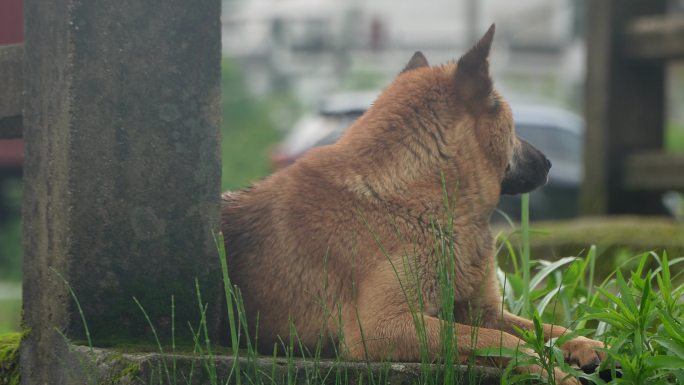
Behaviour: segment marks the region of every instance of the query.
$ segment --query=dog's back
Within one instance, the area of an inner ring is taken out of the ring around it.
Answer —
[[[334,320],[341,310],[341,305],[348,302],[351,296],[352,266],[349,262],[358,239],[358,222],[354,216],[353,207],[360,207],[354,199],[324,173],[321,162],[328,163],[329,152],[335,151],[332,147],[315,151],[294,164],[242,191],[223,193],[222,198],[222,229],[226,246],[231,280],[242,292],[250,330],[255,332],[257,317],[259,342],[262,350],[269,354],[279,339],[287,340],[291,332],[290,325],[294,326],[301,342],[311,350],[315,347],[321,335],[326,336],[323,342],[324,351],[332,352],[329,344],[335,340],[335,329],[340,327]]]

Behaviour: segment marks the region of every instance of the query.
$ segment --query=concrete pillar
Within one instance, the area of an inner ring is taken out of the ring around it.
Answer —
[[[220,284],[219,266],[211,230],[218,230],[220,181],[219,123],[220,117],[220,0],[50,0],[25,0],[25,98],[24,121],[25,154],[24,221],[24,321],[30,332],[22,347],[23,384],[70,383],[78,374],[64,372],[69,360],[62,333],[71,340],[85,340],[83,324],[66,286],[53,269],[68,281],[81,304],[94,343],[102,345],[123,341],[151,339],[152,333],[132,298],[137,297],[162,335],[170,333],[171,295],[175,295],[177,332],[188,337],[187,321],[196,325],[200,318],[194,285],[195,277],[201,282],[204,303],[210,303],[210,330],[216,334]]]

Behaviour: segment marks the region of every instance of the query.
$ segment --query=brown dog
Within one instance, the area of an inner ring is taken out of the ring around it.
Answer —
[[[462,361],[469,358],[474,349],[502,346],[514,349],[520,344],[514,328],[531,329],[533,323],[502,310],[502,299],[495,273],[494,244],[488,222],[501,194],[516,194],[533,190],[546,182],[550,163],[540,151],[516,137],[509,105],[493,88],[487,64],[494,31],[493,25],[480,41],[457,62],[431,68],[422,54],[417,52],[403,71],[384,91],[370,109],[334,144],[312,150],[295,163],[245,190],[222,194],[222,224],[231,278],[243,294],[247,318],[253,331],[258,317],[259,346],[267,352],[272,352],[273,344],[289,338],[292,324],[304,346],[311,350],[320,340],[329,351],[338,346],[348,359],[420,361],[422,342],[433,358],[442,353],[438,261],[435,230],[453,224],[455,341]],[[599,357],[594,348],[603,344],[581,337],[562,346],[567,360],[585,368],[597,364]],[[411,303],[419,297],[426,338],[421,342],[414,321]],[[560,326],[544,325],[546,338],[556,337],[568,331]],[[559,372],[558,383],[575,384],[575,379],[562,380]],[[445,192],[454,204],[444,204]],[[472,320],[475,313],[480,323],[475,327]],[[409,276],[420,278],[411,284]]]

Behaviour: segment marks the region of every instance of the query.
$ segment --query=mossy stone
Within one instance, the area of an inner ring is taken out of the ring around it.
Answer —
[[[21,376],[19,362],[19,350],[22,338],[24,337],[25,333],[21,332],[14,332],[0,335],[0,385],[19,385],[21,381]]]

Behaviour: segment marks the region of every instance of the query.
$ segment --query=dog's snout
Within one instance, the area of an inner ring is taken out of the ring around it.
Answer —
[[[524,140],[519,139],[520,146],[515,151],[511,162],[513,166],[507,168],[503,177],[501,194],[517,194],[531,191],[547,183],[549,176],[549,172],[552,165],[551,161],[539,150]]]

